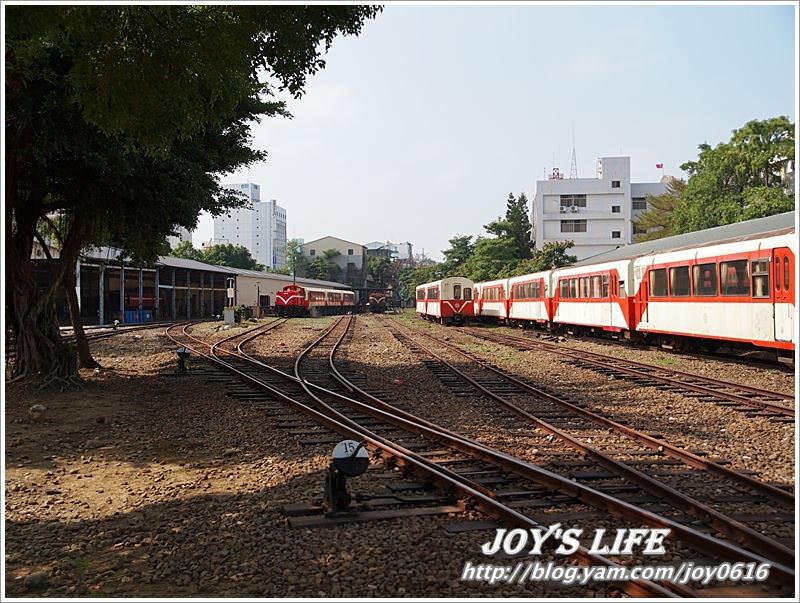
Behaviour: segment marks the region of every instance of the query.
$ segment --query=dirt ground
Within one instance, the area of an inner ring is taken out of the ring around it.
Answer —
[[[5,524],[6,596],[350,596],[546,596],[549,591],[538,584],[510,587],[467,584],[458,580],[465,560],[481,563],[480,544],[493,536],[494,531],[445,532],[444,524],[465,522],[465,515],[408,518],[319,529],[290,530],[281,509],[286,504],[319,501],[331,445],[301,446],[300,437],[273,427],[263,412],[227,396],[223,384],[210,382],[200,363],[190,361],[190,373],[176,377],[174,347],[159,330],[120,335],[92,344],[103,370],[83,372],[85,387],[62,393],[9,386],[6,392]],[[277,350],[292,330],[306,324],[302,320],[275,333]],[[34,419],[28,409],[36,403],[47,407],[42,416]],[[609,594],[582,589],[580,593],[565,591],[566,596]]]

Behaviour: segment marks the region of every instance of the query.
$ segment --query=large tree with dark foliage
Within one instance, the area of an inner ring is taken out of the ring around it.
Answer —
[[[53,302],[56,291],[67,283],[80,251],[89,245],[113,243],[137,260],[150,260],[167,251],[164,239],[178,225],[192,229],[203,209],[215,215],[243,203],[241,197],[220,187],[220,176],[264,158],[264,153],[250,147],[250,125],[262,117],[285,114],[284,105],[272,96],[279,89],[300,97],[307,77],[325,66],[322,56],[338,34],[357,34],[378,9],[364,6],[9,6],[6,11],[6,163],[5,167],[7,315],[16,335],[17,351],[13,378],[36,376],[46,383],[75,379],[78,359],[60,338]],[[37,291],[31,258],[34,240],[47,247],[56,242],[59,256],[53,259],[53,277],[47,290]]]
[[[764,120],[752,120],[734,132],[729,142],[721,143],[713,147],[707,144],[700,145],[698,159],[685,163],[680,167],[689,174],[688,182],[682,191],[670,221],[673,233],[679,234],[794,210],[794,191],[786,191],[782,173],[787,161],[795,157],[794,125],[785,115]]]

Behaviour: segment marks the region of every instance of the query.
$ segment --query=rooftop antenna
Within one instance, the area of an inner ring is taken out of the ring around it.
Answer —
[[[575,142],[574,125],[573,121],[572,128],[572,151],[570,171],[569,179],[578,179],[578,172],[576,156]]]

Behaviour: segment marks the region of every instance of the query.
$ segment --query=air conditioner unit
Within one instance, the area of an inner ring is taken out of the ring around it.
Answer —
[[[579,207],[577,206],[572,206],[572,208],[571,208],[573,213],[577,213],[579,211]]]
[[[565,206],[560,206],[560,213],[567,213],[567,207]]]

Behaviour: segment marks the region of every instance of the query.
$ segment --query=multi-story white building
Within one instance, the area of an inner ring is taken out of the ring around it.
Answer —
[[[167,239],[172,249],[181,243],[186,241],[192,243],[192,232],[187,229],[183,227],[176,227],[175,231],[178,233],[174,236],[168,236]]]
[[[633,242],[634,230],[632,219],[647,209],[647,195],[660,195],[666,191],[666,178],[657,183],[630,183],[630,157],[604,157],[597,160],[597,178],[564,179],[555,169],[549,179],[537,181],[535,195],[532,201],[532,237],[538,250],[546,243],[570,240],[576,244],[568,252],[581,260]]]
[[[413,258],[413,244],[409,242],[397,243],[393,243],[389,241],[384,242],[378,241],[373,241],[365,245],[369,255],[385,255],[391,259],[406,260]],[[371,254],[368,252],[376,252]]]
[[[247,248],[255,260],[267,268],[279,268],[286,265],[286,210],[277,204],[275,198],[263,203],[260,198],[260,186],[252,183],[235,183],[223,185],[227,188],[234,189],[245,194],[250,202],[251,207],[246,207],[233,210],[214,219],[214,244],[228,244],[241,245]]]

